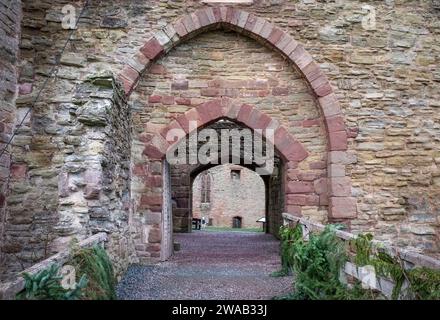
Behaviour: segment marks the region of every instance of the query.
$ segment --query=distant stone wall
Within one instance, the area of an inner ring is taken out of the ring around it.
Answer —
[[[235,165],[225,164],[207,170],[207,174],[210,175],[210,199],[209,203],[201,203],[201,197],[202,183],[201,179],[202,173],[197,176],[193,183],[193,217],[200,218],[205,217],[207,223],[212,219],[212,226],[219,227],[232,227],[232,222],[234,217],[242,217],[242,228],[253,228],[263,226],[256,221],[265,216],[265,187],[264,182],[258,174],[246,168]],[[234,178],[231,174],[232,170],[239,171],[239,178]]]

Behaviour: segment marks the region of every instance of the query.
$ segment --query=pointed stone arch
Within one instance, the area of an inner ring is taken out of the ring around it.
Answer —
[[[308,153],[301,143],[296,140],[288,131],[288,130],[273,119],[253,106],[248,104],[235,104],[228,98],[222,98],[209,101],[189,110],[160,130],[147,144],[143,153],[153,160],[161,160],[165,158],[166,154],[175,145],[181,140],[170,143],[166,138],[167,133],[173,129],[179,129],[185,132],[186,135],[190,133],[190,121],[197,123],[195,130],[203,127],[210,123],[220,119],[228,119],[238,123],[242,124],[252,130],[262,130],[263,137],[266,137],[267,129],[272,129],[274,133],[273,141],[270,141],[278,152],[286,162],[291,162],[298,163],[307,158]]]
[[[136,54],[127,62],[118,75],[118,79],[122,84],[126,97],[130,95],[136,86],[140,78],[154,61],[158,59],[180,43],[206,31],[222,27],[226,27],[253,38],[279,52],[289,60],[302,75],[316,97],[324,121],[328,145],[327,170],[328,174],[324,188],[328,194],[329,202],[329,218],[333,220],[341,220],[355,218],[357,211],[355,198],[351,196],[351,178],[345,175],[345,166],[348,162],[347,146],[348,131],[336,95],[325,74],[304,47],[286,32],[264,19],[253,14],[231,7],[206,7],[181,17],[158,31],[145,42]],[[143,152],[156,159],[163,157],[169,146],[161,135],[156,135]],[[210,117],[212,112],[224,112],[217,109],[198,113],[204,108],[208,109],[208,104],[204,104],[196,110],[189,111],[168,125],[184,128],[183,117],[193,117],[197,116]],[[292,143],[285,143],[284,147],[278,146],[282,154],[297,154],[298,150],[289,148],[298,147],[298,142],[290,136],[286,128],[281,127],[276,130],[281,139],[291,139]],[[239,112],[252,112],[255,116],[258,111],[251,107],[243,105]],[[294,193],[300,183],[293,183],[290,190]],[[219,103],[214,101],[209,104]]]

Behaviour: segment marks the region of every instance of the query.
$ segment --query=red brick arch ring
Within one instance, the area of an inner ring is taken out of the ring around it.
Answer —
[[[345,166],[350,160],[347,154],[347,130],[339,104],[338,100],[326,76],[312,57],[297,41],[286,32],[262,18],[250,13],[230,7],[207,7],[185,15],[174,22],[167,25],[150,37],[134,56],[125,65],[118,76],[127,97],[133,90],[141,77],[153,62],[179,44],[203,32],[220,26],[224,26],[265,43],[280,53],[292,62],[303,76],[314,93],[318,101],[325,124],[328,142],[327,177],[327,188],[329,211],[329,218],[335,220],[350,219],[356,217],[356,199],[351,196],[351,178],[340,173],[345,171]],[[290,156],[288,148],[293,148],[297,151],[304,148],[292,137],[286,134],[287,139],[292,140],[292,145],[276,146],[280,152]],[[305,182],[299,181],[291,181],[291,191],[299,195],[303,193]],[[160,137],[154,137],[155,144],[159,143]],[[173,126],[180,122],[176,121],[169,125]],[[284,128],[280,127],[279,130],[288,132]],[[241,106],[246,109],[250,107]],[[319,189],[323,189],[322,185]]]
[[[204,127],[210,123],[220,119],[228,119],[241,124],[253,130],[261,130],[262,135],[269,140],[285,161],[295,165],[308,157],[308,153],[301,143],[296,140],[288,131],[285,127],[281,126],[278,122],[251,105],[247,104],[240,104],[234,103],[230,98],[218,98],[202,104],[185,112],[163,128],[154,136],[146,146],[144,152],[151,160],[160,160],[165,158],[167,152],[169,152],[193,130]],[[180,130],[186,134],[180,135],[176,141],[171,141],[167,140],[167,134],[174,129]],[[266,136],[267,129],[273,130],[273,137]],[[197,125],[191,127],[191,121]]]

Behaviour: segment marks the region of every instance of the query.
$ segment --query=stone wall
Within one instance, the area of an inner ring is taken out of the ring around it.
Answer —
[[[230,165],[220,165],[206,171],[210,178],[210,199],[209,203],[202,203],[201,199],[202,191],[202,173],[197,176],[193,183],[193,206],[193,217],[200,218],[204,217],[208,223],[212,218],[212,226],[219,227],[232,227],[233,218],[238,216],[242,218],[242,228],[257,228],[262,226],[256,221],[266,215],[265,189],[264,180],[256,173],[243,167],[229,164]],[[236,170],[240,172],[238,179],[232,177],[231,170]]]
[[[26,90],[26,87],[18,87],[18,76],[17,67],[19,56],[19,42],[21,30],[20,25],[22,16],[21,5],[21,1],[17,0],[1,0],[0,3],[0,102],[0,200],[0,274],[2,274],[4,265],[4,251],[2,250],[4,238],[4,224],[7,212],[6,205],[6,201],[9,191],[9,182],[11,178],[11,174],[10,169],[12,168],[12,179],[25,173],[20,166],[14,165],[11,167],[10,146],[6,147],[15,128],[16,116],[15,99],[18,91]]]
[[[375,24],[365,23],[369,10],[363,9],[366,1],[285,1],[255,0],[251,6],[237,6],[271,22],[300,42],[325,72],[341,105],[348,138],[348,154],[333,151],[329,153],[325,127],[314,96],[301,75],[279,54],[246,37],[220,30],[207,33],[181,44],[152,66],[130,97],[129,104],[133,126],[130,150],[123,148],[128,141],[117,137],[118,142],[104,137],[112,130],[112,110],[120,110],[113,101],[114,94],[94,97],[102,100],[98,105],[111,113],[104,120],[98,116],[97,125],[90,125],[80,119],[82,112],[96,102],[75,102],[74,95],[89,78],[104,71],[119,72],[128,59],[140,49],[152,34],[184,14],[206,6],[200,1],[92,1],[62,58],[60,67],[16,137],[12,149],[13,174],[6,203],[5,238],[2,249],[13,272],[21,269],[15,256],[28,265],[63,246],[73,235],[83,237],[108,223],[98,221],[104,213],[96,209],[96,195],[112,213],[109,218],[113,222],[129,220],[132,211],[134,238],[142,238],[144,247],[160,247],[160,242],[148,243],[149,234],[157,233],[161,213],[157,204],[160,200],[162,162],[147,160],[143,152],[151,133],[170,122],[174,117],[200,102],[223,96],[252,104],[282,122],[311,155],[299,165],[315,173],[312,180],[322,175],[351,177],[353,189],[344,188],[346,180],[342,179],[334,187],[348,191],[356,199],[358,216],[349,223],[354,232],[374,232],[377,238],[434,254],[439,251],[440,187],[439,99],[440,13],[435,1],[367,1],[375,10]],[[15,118],[21,119],[45,80],[69,32],[61,27],[63,1],[24,1],[18,80],[17,116],[2,117],[2,127],[12,128]],[[296,211],[300,202],[302,215],[326,223],[327,202],[315,195],[286,198],[289,211]],[[285,168],[285,176],[295,179],[297,168]],[[15,107],[11,102],[15,93],[10,92],[2,106]],[[326,181],[313,187],[327,196]],[[130,180],[125,163],[129,151],[132,175]],[[78,13],[83,2],[73,1]],[[122,128],[120,138],[131,136]],[[96,168],[89,177],[85,168]],[[97,190],[94,181],[101,181],[102,185]],[[327,172],[327,161],[332,162],[331,170]],[[71,182],[65,194],[66,178]],[[111,186],[108,194],[103,190],[104,186]]]
[[[303,178],[308,180],[307,184],[326,176],[326,169],[322,164],[326,159],[326,146],[324,124],[317,107],[315,99],[299,73],[291,65],[275,52],[263,46],[254,40],[226,31],[222,30],[205,33],[180,45],[151,66],[148,73],[142,78],[131,97],[135,105],[144,106],[133,111],[134,137],[134,145],[142,147],[138,150],[132,149],[138,154],[144,152],[143,142],[160,130],[171,121],[194,107],[217,98],[228,97],[231,103],[248,103],[288,128],[290,133],[310,151],[308,158],[300,164],[302,169],[309,171],[309,175]],[[186,195],[189,184],[188,174],[184,168],[174,170],[176,177],[174,181],[177,206],[189,199]],[[320,222],[326,222],[328,213],[325,206],[319,206],[319,196],[307,198],[307,206],[302,213]],[[147,158],[133,155],[134,165],[140,168],[148,163]],[[184,220],[189,209],[184,207],[177,207],[175,211]],[[184,230],[186,223],[180,224],[175,217],[175,231]],[[293,167],[288,173],[293,178],[299,173]],[[290,208],[297,211],[298,207],[294,202]],[[322,204],[328,204],[327,198],[323,197]],[[138,212],[145,210],[140,203]],[[145,189],[145,181],[139,181]],[[142,193],[142,188],[133,187]]]

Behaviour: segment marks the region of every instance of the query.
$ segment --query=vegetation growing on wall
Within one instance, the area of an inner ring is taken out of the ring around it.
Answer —
[[[339,280],[340,271],[347,259],[346,248],[345,243],[335,235],[336,227],[329,225],[321,234],[310,234],[308,241],[305,241],[302,236],[301,226],[298,225],[294,228],[290,228],[282,227],[281,229],[282,249],[281,247],[283,266],[284,271],[291,268],[295,275],[294,292],[283,298],[294,299],[319,300],[326,299],[365,299],[374,297],[371,292],[362,289],[358,282],[353,288],[349,288]]]
[[[86,274],[89,279],[88,285],[85,289],[84,295],[84,299],[101,300],[112,300],[116,298],[115,291],[116,280],[115,279],[112,264],[105,250],[102,246],[97,245],[91,248],[79,248],[75,249],[70,264],[75,267],[77,274]]]
[[[289,270],[293,270],[295,277],[294,292],[286,296],[278,298],[287,299],[371,299],[384,298],[380,293],[369,290],[363,289],[358,281],[350,287],[340,281],[340,271],[346,261],[351,260],[358,266],[373,265],[377,275],[394,281],[394,286],[391,298],[395,299],[404,298],[409,299],[436,300],[440,299],[440,271],[422,267],[417,267],[406,271],[398,255],[394,256],[387,253],[381,248],[373,247],[372,242],[373,236],[370,234],[360,235],[350,242],[346,243],[336,236],[337,226],[328,225],[323,232],[309,235],[309,241],[303,239],[301,224],[297,224],[294,228],[280,227],[282,270],[274,275],[286,275]],[[350,256],[349,245],[355,251],[356,255]],[[408,285],[404,286],[405,281]]]
[[[87,285],[88,281],[85,275],[82,276],[74,289],[64,289],[61,285],[62,276],[60,275],[59,268],[56,264],[52,264],[49,268],[43,270],[34,275],[26,273],[22,274],[25,280],[25,289],[17,295],[17,299],[22,300],[78,300],[83,294],[83,290]]]
[[[395,283],[392,294],[392,299],[400,299],[440,300],[440,270],[435,270],[424,267],[416,267],[409,270],[405,269],[404,265],[398,254],[392,256],[384,251],[380,247],[373,250],[372,241],[373,237],[370,233],[365,235],[360,235],[352,241],[356,254],[354,261],[358,266],[373,265],[377,274],[380,276],[390,279]],[[406,280],[408,287],[404,289],[404,284]]]
[[[115,285],[116,283],[111,262],[104,248],[100,245],[96,245],[91,248],[80,248],[74,243],[71,249],[71,258],[65,264],[74,266],[75,270],[77,284],[74,289],[64,289],[61,284],[62,277],[60,274],[60,267],[54,264],[34,275],[27,274],[23,274],[25,281],[25,289],[17,295],[17,299],[32,300],[76,300],[80,299],[89,300],[110,300],[116,298],[115,291]]]

